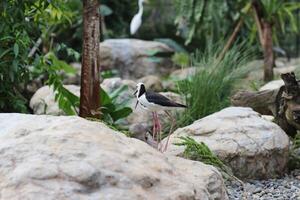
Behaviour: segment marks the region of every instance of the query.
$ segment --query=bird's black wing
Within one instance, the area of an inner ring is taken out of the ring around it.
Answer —
[[[146,94],[146,98],[149,102],[157,104],[162,106],[171,107],[186,107],[186,106],[175,102],[162,95],[161,94],[150,91],[147,91]]]

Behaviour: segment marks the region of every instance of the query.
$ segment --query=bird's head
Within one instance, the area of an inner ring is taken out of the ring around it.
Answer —
[[[137,98],[144,94],[146,92],[145,85],[143,83],[139,83],[136,85],[136,89],[134,93],[134,96],[138,97]]]

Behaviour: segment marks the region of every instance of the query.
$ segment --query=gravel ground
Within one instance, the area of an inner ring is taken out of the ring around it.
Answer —
[[[241,186],[238,182],[228,181],[226,183],[228,194],[230,200],[240,200],[244,199],[251,200],[300,200],[300,170],[298,170],[290,173],[279,179],[259,180],[250,180],[245,183],[245,187],[246,191],[243,199],[243,191]]]

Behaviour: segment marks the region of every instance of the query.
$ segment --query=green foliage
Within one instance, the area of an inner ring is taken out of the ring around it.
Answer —
[[[128,103],[126,102],[119,102],[117,101],[117,97],[121,95],[124,91],[128,89],[128,88],[129,87],[124,85],[114,91],[109,95],[102,89],[101,88],[100,98],[101,106],[100,111],[102,115],[103,120],[107,123],[111,125],[115,125],[116,122],[121,119],[126,117],[130,114],[132,113],[132,109],[130,107],[124,106]]]
[[[292,145],[290,149],[289,154],[288,166],[289,170],[299,169],[300,167],[300,133],[297,133],[293,140],[292,141]]]
[[[174,3],[176,4],[178,8],[177,9],[179,14],[175,20],[175,23],[178,27],[179,33],[177,34],[181,34],[184,37],[186,41],[185,42],[186,45],[190,43],[197,29],[201,22],[200,22],[203,17],[207,1],[203,0],[188,0],[184,1],[180,0],[178,0]]]
[[[54,52],[50,52],[42,57],[36,57],[35,67],[34,69],[36,74],[40,74],[42,72],[46,72],[48,79],[46,83],[50,86],[52,86],[55,93],[55,101],[57,101],[60,109],[61,109],[68,115],[76,115],[79,108],[80,101],[79,97],[75,95],[63,86],[63,77],[62,72],[73,74],[77,71],[65,62],[60,60],[55,56]],[[127,117],[133,110],[130,108],[125,106],[126,102],[117,103],[117,97],[126,90],[128,89],[126,85],[117,89],[108,95],[102,88],[100,92],[100,96],[101,108],[99,108],[99,112],[101,112],[103,120],[110,125],[114,125],[117,120]],[[71,56],[75,53],[72,51]],[[58,50],[62,50],[59,47]],[[77,55],[77,53],[74,54]]]
[[[189,137],[178,137],[182,140],[180,143],[176,143],[176,145],[181,146],[185,146],[185,149],[183,153],[183,157],[189,159],[197,161],[200,161],[206,164],[212,165],[224,171],[228,170],[227,169],[223,163],[208,147],[204,142],[197,143],[193,138]]]
[[[26,86],[29,80],[44,73],[44,71],[38,71],[41,73],[36,75],[37,69],[31,70],[39,58],[35,60],[33,57],[29,56],[30,51],[34,45],[34,41],[39,38],[43,38],[43,47],[46,53],[52,50],[53,40],[49,38],[59,27],[63,27],[66,24],[70,24],[74,16],[74,9],[71,9],[70,4],[66,4],[67,0],[53,0],[49,1],[45,0],[30,0],[26,1],[18,0],[13,0],[9,1],[0,1],[0,16],[1,20],[0,25],[0,105],[0,112],[28,112],[27,105],[28,104],[27,99]],[[41,56],[41,52],[37,49],[36,54]]]
[[[13,1],[0,1],[0,16],[1,20],[0,25],[0,112],[27,112],[26,102],[27,102],[22,92],[24,89],[29,77],[28,65],[30,65],[30,61],[27,57],[29,48],[32,43],[31,36],[37,28],[33,25],[35,24],[26,21],[26,8],[34,3],[30,1],[25,3],[20,0]]]
[[[187,53],[187,51],[182,46],[172,39],[168,38],[158,38],[153,40],[156,41],[163,43],[167,45],[173,49],[176,51],[174,52]]]
[[[296,11],[300,9],[300,3],[298,2],[287,2],[283,0],[262,0],[264,1],[260,1],[262,6],[262,8],[263,20],[267,21],[273,25],[273,38],[274,42],[278,45],[280,45],[280,41],[279,37],[283,34],[284,36],[288,31],[291,32],[298,33],[297,17],[296,12]],[[250,37],[250,41],[252,42],[256,39],[257,31],[257,27],[253,20],[254,19],[246,18],[247,20],[248,27],[251,31],[249,35]]]
[[[187,159],[203,162],[203,163],[214,166],[221,171],[222,175],[223,175],[224,179],[232,179],[238,181],[244,188],[244,183],[239,179],[233,175],[231,168],[225,165],[209,148],[204,142],[200,142],[200,143],[196,142],[193,138],[186,136],[188,137],[179,137],[180,140],[181,138],[181,142],[174,144],[180,146],[185,146],[185,149],[182,156]]]
[[[193,45],[195,43],[198,48],[201,47],[206,48],[210,45],[215,43],[221,38],[227,38],[233,31],[235,26],[240,18],[242,16],[245,24],[238,33],[238,37],[248,41],[252,44],[256,44],[258,48],[260,45],[257,35],[257,27],[251,7],[252,0],[221,1],[215,0],[187,0],[185,1],[177,0],[174,1],[177,8],[177,16],[175,20],[177,27],[177,35],[178,35],[185,39],[185,44]],[[300,8],[300,3],[292,0],[260,0],[264,20],[270,22],[273,26],[273,40],[277,46],[285,47],[288,49],[295,48],[295,43],[291,41],[291,36],[296,37],[298,32],[297,17],[297,13]],[[193,44],[189,43],[193,40]]]
[[[102,0],[100,5],[105,5],[106,9],[104,7],[100,8],[103,14],[109,14],[109,15],[105,17],[106,27],[106,32],[104,32],[104,39],[108,38],[121,37],[128,37],[130,24],[132,18],[138,11],[138,5],[137,1],[128,0],[116,1],[106,0]],[[109,8],[113,12],[107,12]],[[103,10],[105,9],[106,11]]]
[[[191,66],[196,67],[196,72],[186,80],[180,81],[178,83],[179,91],[185,98],[188,107],[183,114],[177,116],[177,125],[180,127],[188,125],[197,120],[230,105],[230,97],[236,83],[247,74],[250,69],[245,68],[245,64],[254,57],[250,47],[240,45],[236,45],[228,51],[223,59],[219,61],[217,58],[222,49],[222,45],[218,45],[220,47],[212,48],[204,53],[195,52],[191,59]]]
[[[80,102],[78,97],[72,93],[63,86],[63,77],[61,72],[70,73],[68,74],[73,74],[77,71],[65,62],[60,60],[55,56],[54,52],[49,52],[44,56],[40,57],[36,57],[34,72],[32,72],[38,74],[45,73],[48,78],[47,82],[46,83],[50,86],[52,86],[54,91],[55,91],[55,101],[57,101],[60,109],[61,109],[68,115],[73,115],[77,114],[78,107]]]
[[[259,90],[262,85],[260,82],[256,81],[251,81],[250,84],[250,88],[254,91],[259,91]]]
[[[172,61],[177,65],[181,66],[182,67],[186,67],[188,66],[190,62],[189,55],[185,53],[175,53],[172,57]]]

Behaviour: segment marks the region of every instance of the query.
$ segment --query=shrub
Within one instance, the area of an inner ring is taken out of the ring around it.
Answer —
[[[253,56],[251,49],[243,45],[235,45],[228,51],[222,60],[218,60],[217,56],[218,56],[222,48],[218,47],[214,47],[203,53],[197,52],[191,56],[191,65],[197,68],[195,74],[184,80],[178,82],[179,92],[184,96],[188,107],[183,114],[177,115],[177,127],[185,126],[190,124],[194,121],[217,111],[230,105],[230,96],[237,81],[244,77],[251,69],[245,68],[245,65]]]

